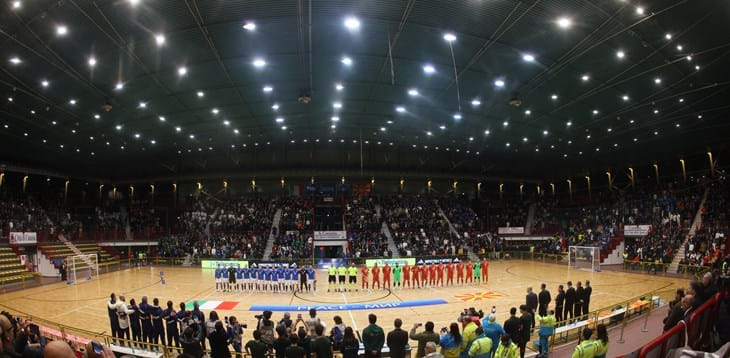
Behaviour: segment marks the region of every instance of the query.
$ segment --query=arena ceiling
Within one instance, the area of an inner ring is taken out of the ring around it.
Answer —
[[[728,141],[729,121],[730,2],[715,0],[523,0],[359,0],[255,0],[251,1],[141,0],[92,1],[80,0],[9,0],[2,3],[0,66],[0,161],[110,178],[275,170],[340,169],[469,173],[537,177],[568,175],[577,171],[618,167],[700,153]]]

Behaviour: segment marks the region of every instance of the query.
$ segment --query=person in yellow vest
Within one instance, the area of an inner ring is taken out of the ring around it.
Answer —
[[[484,329],[480,326],[478,326],[475,332],[477,334],[477,338],[471,345],[468,352],[468,356],[471,358],[490,358],[491,351],[492,347],[492,340],[484,334]]]
[[[467,322],[463,329],[462,334],[462,340],[460,346],[460,358],[467,358],[469,357],[468,353],[472,343],[476,340],[477,336],[476,330],[479,326],[472,320],[470,316],[463,316],[462,319]],[[476,315],[476,311],[471,314]]]
[[[336,284],[336,276],[337,270],[334,264],[333,264],[328,267],[328,293]]]
[[[591,339],[593,333],[592,329],[585,327],[582,333],[582,340],[575,348],[572,354],[572,358],[594,358],[596,354],[597,349],[597,345],[595,341]]]
[[[605,324],[599,324],[596,329],[596,334],[597,338],[596,340],[597,348],[595,358],[605,358],[608,350],[609,343],[607,329]]]
[[[511,341],[509,334],[503,334],[501,337],[501,342],[498,347],[493,357],[494,358],[519,358],[519,347],[515,343]]]
[[[350,291],[358,290],[357,289],[357,268],[351,263],[347,271],[349,290]]]
[[[341,265],[337,270],[338,276],[338,287],[337,291],[343,292],[346,291],[346,276],[348,271],[345,265]]]
[[[549,350],[549,338],[554,334],[555,326],[557,321],[555,315],[555,310],[550,310],[546,316],[538,316],[538,321],[540,325],[539,334],[539,357],[547,357]]]

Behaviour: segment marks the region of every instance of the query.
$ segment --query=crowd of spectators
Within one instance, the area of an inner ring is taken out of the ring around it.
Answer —
[[[14,231],[48,231],[54,226],[48,219],[43,209],[36,205],[30,198],[16,200],[12,199],[6,199],[0,200],[0,237],[7,237],[9,232]]]
[[[730,190],[725,180],[721,180],[711,185],[709,194],[701,214],[701,224],[693,236],[689,239],[685,245],[685,255],[680,264],[691,265],[712,266],[719,262],[728,253],[727,248],[730,233],[729,229],[730,221],[728,214],[728,206],[730,203]]]
[[[376,202],[374,198],[362,198],[360,199],[352,199],[346,204],[345,211],[345,222],[350,255],[354,257],[366,257],[389,256],[387,239],[382,232],[383,217],[376,211]]]
[[[450,231],[447,220],[441,215],[435,198],[424,196],[400,196],[385,197],[382,202],[382,207],[393,239],[400,254],[405,256],[452,255],[457,252],[459,243],[456,236]]]

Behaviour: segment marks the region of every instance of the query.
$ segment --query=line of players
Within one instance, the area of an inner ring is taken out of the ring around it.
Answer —
[[[396,264],[392,267],[386,263],[382,268],[375,264],[371,269],[364,265],[360,268],[361,290],[369,289],[414,288],[441,287],[454,285],[454,276],[456,276],[456,284],[479,283],[486,283],[488,279],[488,260],[473,262],[469,261],[454,263],[427,263],[423,265],[402,265]],[[348,268],[344,266],[328,268],[328,291],[335,291],[340,292],[357,290],[357,270],[352,266]],[[381,284],[381,272],[382,274],[382,287]]]
[[[266,267],[250,268],[231,265],[225,267],[219,264],[215,271],[216,291],[221,292],[257,292],[288,293],[297,291],[304,292],[316,291],[316,271],[312,266],[299,268],[278,266],[279,267]]]
[[[473,262],[469,261],[454,263],[428,263],[421,265],[385,265],[381,268],[376,263],[372,268],[362,265],[359,271],[362,290],[375,289],[441,287],[454,285],[454,277],[457,284],[486,283],[488,279],[488,260]],[[316,270],[311,266],[299,268],[275,267],[243,268],[231,265],[227,267],[219,265],[215,271],[216,291],[243,292],[265,292],[280,293],[316,291]],[[358,290],[358,269],[353,265],[346,265],[328,267],[328,291],[344,292]]]

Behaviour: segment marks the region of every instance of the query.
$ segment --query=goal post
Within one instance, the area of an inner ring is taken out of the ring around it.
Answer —
[[[97,254],[84,254],[80,255],[68,256],[68,273],[69,283],[76,283],[81,281],[90,280],[99,276],[99,271],[98,258]]]
[[[569,246],[568,255],[568,263],[570,269],[584,269],[594,271],[600,271],[600,248],[591,246]]]

